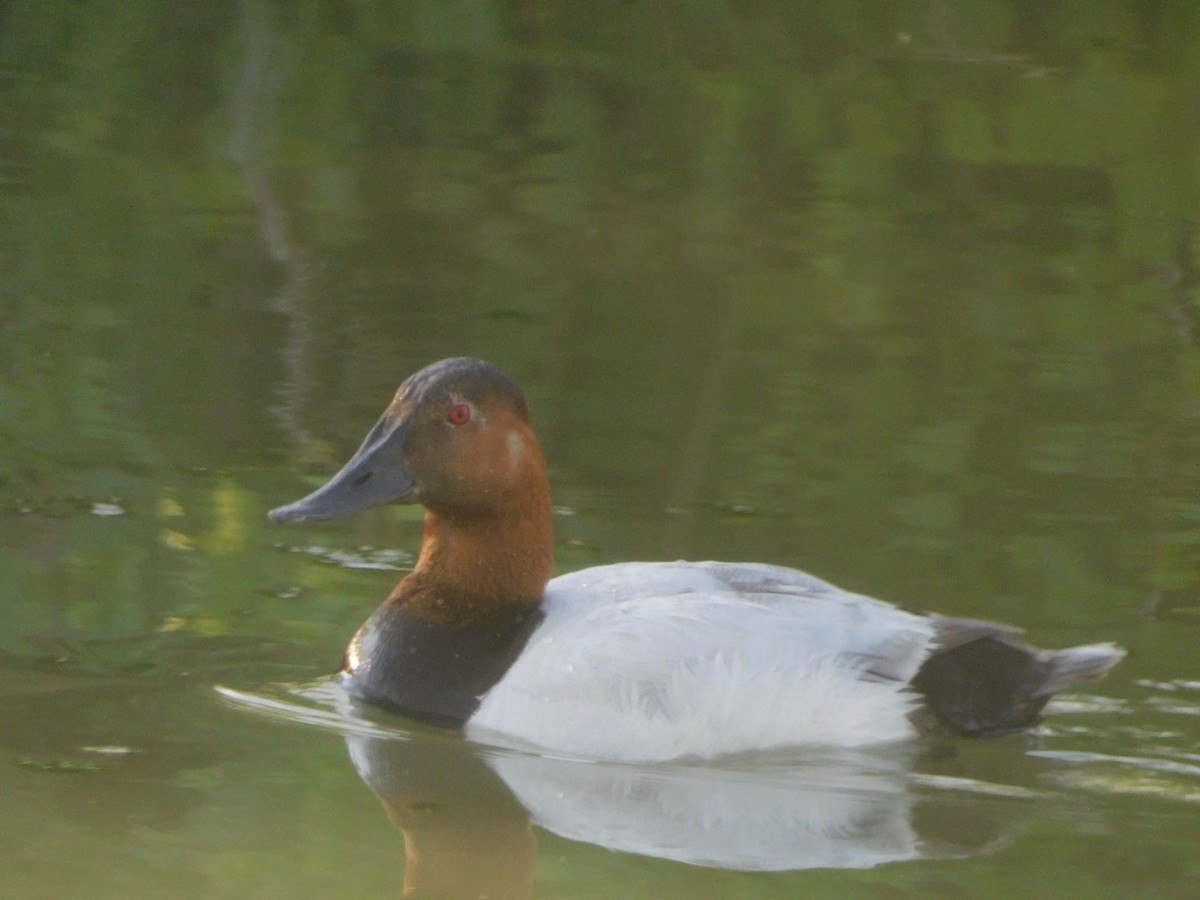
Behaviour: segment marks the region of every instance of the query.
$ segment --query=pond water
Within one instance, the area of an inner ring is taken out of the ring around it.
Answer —
[[[1199,6],[1129,2],[577,2],[17,3],[0,10],[0,862],[12,897],[553,897],[1195,897],[1200,891],[1200,325]],[[492,359],[524,385],[552,469],[558,571],[625,559],[715,558],[786,563],[913,609],[1020,623],[1044,647],[1112,639],[1131,653],[1107,681],[1059,699],[1030,735],[849,754],[806,750],[699,765],[615,766],[515,753],[352,708],[329,685],[347,638],[411,563],[421,535],[419,509],[392,508],[325,525],[280,530],[264,514],[322,482],[352,451],[403,377],[434,359],[466,353]]]

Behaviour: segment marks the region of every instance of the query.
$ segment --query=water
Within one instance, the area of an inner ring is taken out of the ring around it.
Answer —
[[[0,779],[0,862],[13,897],[394,895],[584,897],[1195,896],[1200,815],[1200,502],[1195,163],[1200,12],[1120,2],[1041,10],[1015,3],[767,3],[739,5],[404,3],[280,7],[245,4],[7,4],[0,39]],[[709,766],[611,767],[485,748],[339,706],[326,687],[348,637],[411,561],[421,534],[417,510],[382,510],[329,526],[277,529],[264,511],[301,495],[340,465],[406,374],[437,358],[466,353],[493,359],[525,385],[552,469],[559,571],[629,558],[745,558],[793,565],[916,609],[1020,622],[1044,646],[1114,639],[1131,655],[1105,683],[1058,701],[1033,735],[866,755],[782,754]]]

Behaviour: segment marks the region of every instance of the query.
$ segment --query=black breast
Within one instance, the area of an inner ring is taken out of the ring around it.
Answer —
[[[436,623],[408,613],[402,607],[387,602],[360,629],[347,648],[345,668],[351,692],[365,701],[387,707],[406,716],[446,727],[461,727],[477,710],[482,696],[506,673],[543,617],[539,610],[514,620],[486,625],[467,625]]]

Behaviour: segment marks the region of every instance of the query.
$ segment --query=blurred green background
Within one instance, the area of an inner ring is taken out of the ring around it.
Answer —
[[[1040,739],[1106,758],[1059,769],[1006,744],[1012,783],[1066,785],[1003,850],[967,863],[912,863],[859,872],[733,875],[598,851],[542,834],[538,896],[1009,896],[1015,888],[1037,896],[1192,896],[1200,791],[1200,362],[1197,252],[1200,248],[1200,4],[1138,2],[605,1],[10,2],[0,7],[0,779],[0,855],[25,896],[319,896],[352,887],[363,896],[398,894],[404,852],[334,739],[223,709],[211,687],[302,680],[336,670],[343,644],[419,546],[419,512],[387,509],[328,527],[280,531],[264,511],[301,495],[340,465],[407,374],[440,357],[473,353],[498,363],[525,386],[553,470],[560,570],[635,557],[753,559],[792,565],[909,607],[1021,622],[1041,644],[1116,639],[1132,656],[1099,690],[1114,709]]]

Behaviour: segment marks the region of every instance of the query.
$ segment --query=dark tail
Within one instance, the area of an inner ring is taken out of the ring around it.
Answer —
[[[996,736],[1029,727],[1039,722],[1041,711],[1054,693],[1102,679],[1125,655],[1125,651],[1111,643],[1094,644],[1055,651],[1040,650],[1014,639],[1015,628],[971,620],[936,618],[939,648],[927,659],[910,684],[924,696],[926,708],[942,726],[957,734],[974,737]]]

